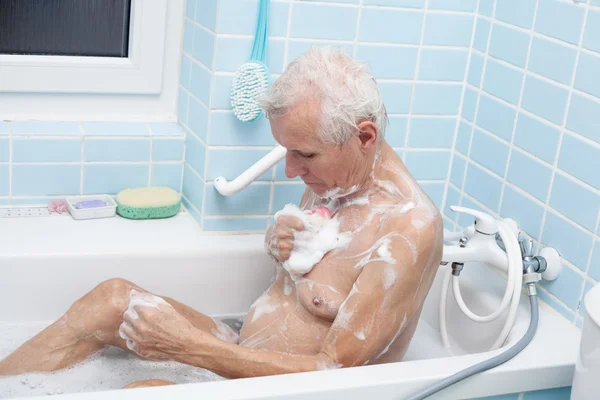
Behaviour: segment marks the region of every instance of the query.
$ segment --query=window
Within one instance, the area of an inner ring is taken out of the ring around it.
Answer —
[[[67,116],[60,118],[56,113],[65,114],[64,108],[79,115],[141,113],[144,108],[149,115],[175,115],[176,84],[183,26],[184,0],[0,0],[0,119],[20,119],[26,112],[37,118],[42,118],[54,108],[52,119],[71,119]],[[165,77],[166,72],[175,76]]]
[[[84,56],[127,57],[129,48],[129,33],[131,4],[131,0],[89,0],[85,1],[69,0],[3,0],[0,4],[0,54]]]

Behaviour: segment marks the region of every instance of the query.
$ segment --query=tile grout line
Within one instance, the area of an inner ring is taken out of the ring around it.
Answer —
[[[152,156],[153,148],[153,134],[149,124],[146,124],[150,135],[149,145],[148,172],[148,181],[147,185],[148,187],[152,186],[152,180],[153,160]]]
[[[355,32],[355,36],[353,42],[353,58],[355,58],[356,60],[358,50],[357,47],[358,39],[359,37],[360,23],[362,15],[362,11],[364,7],[363,0],[358,0],[358,10],[357,14]]]
[[[465,188],[468,170],[471,162],[471,153],[474,135],[478,117],[481,98],[483,90],[483,82],[489,58],[489,49],[491,41],[492,27],[495,16],[497,4],[497,1],[493,1],[493,6],[490,26],[486,43],[486,50],[484,54],[484,58],[479,85],[477,89],[477,97],[473,119],[473,125],[472,125],[466,157],[465,168],[463,172],[463,177],[461,187],[459,191],[459,203],[461,206],[465,195]],[[456,212],[455,220],[457,224],[460,214]],[[479,12],[475,17],[479,19]]]
[[[471,65],[472,55],[473,54],[472,50],[474,45],[477,22],[477,17],[479,10],[480,3],[478,0],[477,6],[473,14],[473,26],[469,49],[467,56],[466,66],[462,83],[462,89],[461,98],[458,111],[456,116],[456,120],[452,145],[451,148],[450,160],[442,197],[441,210],[442,215],[445,215],[445,212],[449,185],[451,177],[451,173],[454,163],[454,159],[456,152],[456,144],[459,130],[461,123],[461,118],[463,111],[466,92],[467,88],[466,84]],[[455,225],[454,220],[453,223]]]
[[[219,14],[222,3],[217,1],[217,6],[215,18],[215,33],[213,39],[213,50],[210,71],[209,69],[211,86],[209,94],[209,103],[207,106],[206,141],[204,152],[205,152],[205,159],[203,175],[200,177],[199,173],[189,164],[189,169],[195,172],[200,178],[203,185],[201,210],[200,211],[199,216],[201,220],[199,223],[202,231],[204,230],[203,221],[205,214],[205,208],[208,187],[205,176],[208,169],[209,159],[208,143],[210,142],[210,138],[212,117],[211,107],[213,103],[213,86],[215,77],[213,69],[214,69],[216,54],[216,44],[218,37],[217,35],[219,19]],[[198,136],[192,131],[194,135]]]
[[[9,122],[7,122],[8,128],[7,126],[8,131],[9,151],[9,162],[8,166],[9,180],[9,184],[8,201],[10,205],[12,205],[13,191],[13,139],[12,124]]]
[[[289,57],[289,41],[291,33],[292,17],[293,13],[293,9],[295,2],[294,0],[290,0],[288,11],[285,41],[284,50],[282,71],[286,71],[285,70],[286,65],[290,62]],[[272,167],[271,177],[269,199],[268,210],[268,214],[273,215],[274,193],[276,176],[277,164]],[[269,220],[267,218],[267,225],[266,230],[268,228]],[[276,147],[271,147],[271,152],[274,148]]]
[[[414,106],[416,89],[419,72],[421,58],[422,52],[422,48],[424,41],[425,32],[428,9],[428,4],[429,0],[424,0],[422,22],[420,35],[419,42],[417,49],[415,68],[412,84],[411,95],[409,109],[407,119],[406,133],[404,145],[404,148],[408,148],[408,146],[411,130],[411,122],[413,111]],[[406,152],[403,152],[402,157],[402,161],[406,163]]]
[[[574,85],[577,73],[580,57],[587,19],[588,13],[588,7],[586,7],[584,13],[578,47],[569,91],[568,90],[567,102],[565,106],[565,111],[560,130],[559,139],[552,171],[550,183],[547,198],[545,204],[545,208],[542,220],[539,237],[541,242],[543,239],[543,231],[544,229],[553,188],[562,146],[572,98]]]
[[[78,128],[80,131],[81,135],[80,142],[81,140],[80,147],[80,152],[81,150],[80,159],[80,164],[81,162],[80,171],[80,195],[83,195],[84,191],[84,175],[85,147],[85,131],[83,127],[83,123],[79,122],[78,123]]]
[[[187,131],[182,127],[184,132],[183,147],[182,161],[181,169],[181,173],[179,189],[180,195],[183,196],[183,182],[185,171],[186,158],[187,150]]]
[[[529,34],[529,40],[527,53],[527,57],[524,68],[524,74],[522,79],[518,102],[517,101],[515,120],[514,119],[509,145],[509,149],[504,173],[502,186],[499,199],[498,210],[497,209],[499,215],[502,208],[502,203],[504,199],[504,195],[507,181],[510,163],[514,146],[514,140],[516,133],[517,125],[523,99],[525,86],[527,79],[527,74],[531,57],[531,51],[533,43],[533,30],[537,19],[539,4],[539,0],[536,0],[532,24]]]

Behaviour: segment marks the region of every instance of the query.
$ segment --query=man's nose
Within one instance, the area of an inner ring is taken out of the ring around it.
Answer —
[[[288,179],[292,179],[298,176],[303,176],[306,172],[305,168],[298,161],[294,160],[294,157],[288,153],[285,160],[285,174]]]

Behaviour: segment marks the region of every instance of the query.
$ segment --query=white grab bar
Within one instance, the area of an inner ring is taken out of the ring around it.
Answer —
[[[259,160],[234,180],[229,182],[222,176],[215,179],[214,184],[215,189],[223,196],[229,196],[240,191],[246,187],[257,178],[284,158],[287,152],[287,149],[279,145],[269,153]]]

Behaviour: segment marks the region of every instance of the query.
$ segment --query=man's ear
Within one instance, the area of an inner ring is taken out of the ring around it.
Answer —
[[[359,137],[361,144],[361,150],[365,152],[370,151],[374,149],[376,144],[378,135],[378,131],[377,127],[374,122],[366,120],[368,121],[363,121],[358,124],[359,132]]]

